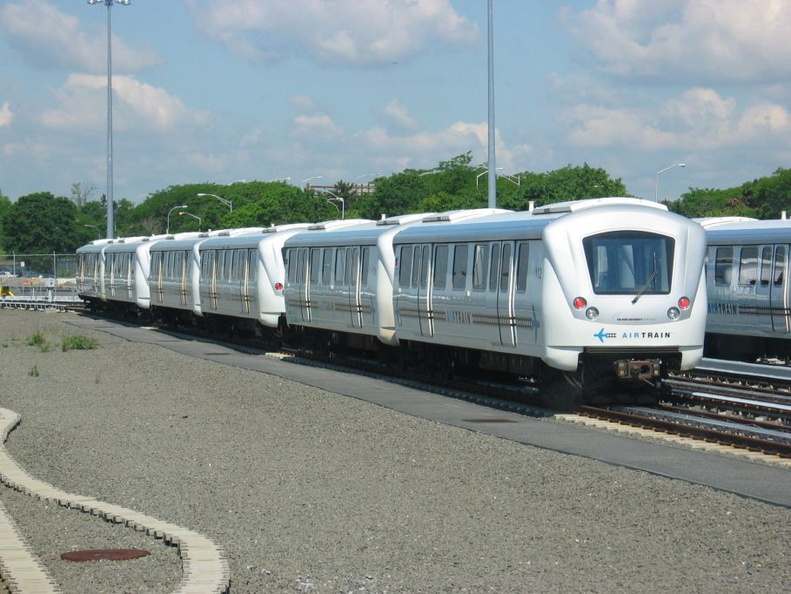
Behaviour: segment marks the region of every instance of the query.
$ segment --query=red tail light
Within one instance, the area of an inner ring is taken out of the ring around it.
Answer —
[[[274,289],[277,291],[281,291],[283,288],[284,287],[282,283],[280,282],[276,282],[274,285]]]
[[[678,299],[678,304],[680,308],[680,309],[684,310],[688,309],[691,305],[691,300],[687,297],[682,297]]]

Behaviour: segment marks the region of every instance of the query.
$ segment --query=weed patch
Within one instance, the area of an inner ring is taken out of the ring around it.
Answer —
[[[65,352],[69,350],[90,350],[98,347],[98,342],[96,339],[82,335],[71,335],[66,337],[65,337],[61,345],[61,350]]]

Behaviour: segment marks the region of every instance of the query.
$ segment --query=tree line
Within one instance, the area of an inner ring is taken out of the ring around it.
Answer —
[[[339,180],[333,187],[297,187],[284,182],[235,182],[229,185],[203,183],[176,185],[154,192],[138,205],[124,198],[114,203],[115,237],[146,236],[164,233],[242,227],[260,227],[297,222],[326,220],[340,217],[373,219],[401,214],[487,207],[487,167],[472,165],[470,152],[440,163],[433,169],[411,169],[374,179],[370,184],[360,185]],[[21,196],[15,202],[0,192],[0,254],[23,253],[72,253],[80,246],[106,235],[106,197],[98,194],[95,187],[74,183],[69,197],[40,192]],[[535,206],[582,198],[631,195],[620,179],[613,179],[604,169],[584,166],[569,166],[543,173],[523,172],[513,175],[497,175],[497,207],[514,210],[526,210],[532,202]],[[670,209],[689,217],[724,216],[744,216],[758,218],[777,218],[791,206],[791,169],[780,168],[771,175],[728,189],[691,188],[676,201],[666,203]]]

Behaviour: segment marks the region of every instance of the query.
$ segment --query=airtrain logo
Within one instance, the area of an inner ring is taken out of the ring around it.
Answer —
[[[672,333],[668,331],[632,331],[630,332],[623,332],[620,337],[622,339],[643,340],[656,339],[670,339]],[[593,334],[594,337],[599,339],[601,343],[605,343],[605,339],[613,339],[618,338],[618,334],[615,332],[608,332],[603,328],[597,333]]]
[[[594,337],[599,338],[600,342],[604,343],[606,338],[612,339],[617,337],[616,333],[612,332],[605,332],[603,327],[599,332],[593,335]]]

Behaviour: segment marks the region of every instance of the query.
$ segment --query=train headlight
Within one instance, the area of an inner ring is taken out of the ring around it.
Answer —
[[[578,310],[581,310],[585,308],[587,304],[587,300],[582,297],[576,297],[573,301],[572,303],[574,308]]]
[[[687,297],[681,297],[678,301],[678,305],[681,310],[688,310],[691,305],[691,300]]]
[[[586,317],[590,320],[596,320],[599,316],[599,312],[597,308],[595,307],[589,307],[585,312]]]
[[[670,320],[677,320],[680,316],[680,311],[677,307],[672,307],[667,310],[667,315]]]

